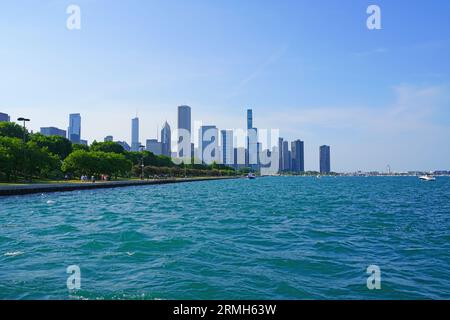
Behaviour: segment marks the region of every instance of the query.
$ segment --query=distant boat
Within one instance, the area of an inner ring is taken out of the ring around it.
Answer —
[[[250,179],[256,179],[256,175],[253,173],[248,173],[247,178]]]
[[[429,175],[421,175],[423,176],[419,176],[419,180],[420,179],[424,181],[434,181],[437,179],[433,176]]]
[[[317,179],[321,179],[321,175],[317,175],[316,177]]]

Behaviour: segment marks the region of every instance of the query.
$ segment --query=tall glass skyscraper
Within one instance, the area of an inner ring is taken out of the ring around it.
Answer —
[[[170,126],[167,121],[166,121],[161,131],[161,139],[162,151],[162,155],[164,155],[169,157],[173,156],[171,154],[171,130]]]
[[[304,172],[304,142],[300,140],[296,140],[292,142],[291,141],[291,146],[292,166],[292,171],[295,172]]]
[[[222,150],[222,163],[228,165],[232,165],[234,162],[234,157],[233,136],[233,131],[231,130],[221,130]]]
[[[219,160],[217,151],[218,145],[218,131],[215,125],[206,125],[200,127],[199,132],[199,148],[198,146],[199,157],[203,163],[210,164],[214,161]],[[211,151],[211,154],[206,154],[205,151],[208,146]]]
[[[71,114],[70,113],[69,118],[68,137],[67,138],[73,143],[79,144],[81,141],[81,117],[79,113],[75,114]]]
[[[140,118],[136,117],[132,119],[131,130],[131,151],[139,151],[140,145],[141,145],[139,141],[139,119]]]
[[[247,142],[246,149],[247,147],[246,160],[246,165],[252,167],[253,169],[257,169],[258,163],[258,135],[257,128],[253,128],[253,114],[252,109],[247,109]]]
[[[283,143],[284,139],[281,137],[280,136],[278,140],[278,144],[279,162],[279,166],[278,171],[280,174],[283,170]]]
[[[322,146],[320,146],[320,172],[323,173],[329,173],[331,172],[330,163],[330,146],[324,145]]]
[[[183,105],[178,107],[178,129],[184,129],[190,132],[191,132],[191,107],[190,107],[186,105]]]
[[[253,127],[253,122],[252,109],[247,109],[247,129],[252,129]]]
[[[283,148],[282,155],[283,167],[283,171],[291,171],[291,157],[289,149],[289,142],[287,141],[283,141],[283,143],[282,150]]]
[[[188,131],[190,136],[192,134],[191,127],[191,107],[187,106],[188,105],[183,105],[178,107],[178,130],[182,129]],[[177,150],[178,152],[178,157],[181,158],[186,157],[182,149],[181,150]],[[179,132],[177,140],[179,144],[181,141],[181,137]],[[192,137],[190,137],[190,142],[192,141]],[[191,152],[191,156],[193,152],[193,150],[192,149]]]

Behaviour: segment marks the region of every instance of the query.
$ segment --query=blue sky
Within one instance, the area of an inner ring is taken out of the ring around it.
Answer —
[[[305,141],[306,169],[318,169],[318,146],[328,143],[332,148],[332,169],[339,171],[368,170],[385,170],[388,163],[395,171],[450,169],[450,1],[365,1],[361,0],[283,1],[234,0],[104,1],[100,0],[46,1],[2,1],[0,9],[0,110],[15,118],[22,115],[31,117],[31,129],[52,125],[67,129],[69,113],[80,112],[83,118],[82,136],[90,141],[112,135],[119,140],[130,140],[130,119],[138,112],[141,122],[141,140],[154,137],[165,120],[176,127],[176,105],[187,104],[193,108],[192,118],[222,128],[245,128],[246,107],[254,108],[254,126],[262,128],[279,128],[282,137],[290,140],[299,138]],[[69,31],[66,27],[66,7],[75,3],[81,7],[81,30]],[[380,5],[382,15],[382,30],[368,30],[366,8],[371,4]]]

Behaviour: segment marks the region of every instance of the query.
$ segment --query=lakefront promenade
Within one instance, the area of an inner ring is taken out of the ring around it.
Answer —
[[[197,178],[177,178],[161,179],[139,180],[111,181],[100,181],[93,183],[92,182],[76,183],[67,182],[42,184],[34,184],[0,185],[0,196],[6,196],[21,195],[41,193],[64,192],[80,190],[84,190],[101,189],[136,186],[168,184],[193,182],[214,180],[235,179],[240,177],[199,177]]]

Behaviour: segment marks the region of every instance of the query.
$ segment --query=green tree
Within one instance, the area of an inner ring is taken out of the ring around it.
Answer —
[[[0,159],[0,165],[1,163],[0,171],[3,181],[17,180],[21,172],[21,168],[23,168],[24,152],[24,148],[22,139],[0,136],[0,154],[2,155]]]
[[[0,144],[0,181],[10,181],[14,166],[14,158],[6,147]],[[4,137],[0,137],[1,140]]]
[[[124,154],[125,152],[124,148],[122,146],[115,142],[99,142],[95,141],[91,144],[90,149],[92,151],[99,151],[103,152],[110,153]]]
[[[25,144],[24,165],[24,169],[23,174],[26,179],[31,180],[36,177],[37,178],[49,178],[53,174],[59,169],[60,160],[57,155],[50,153],[46,147],[42,148],[34,141],[30,141]]]
[[[58,156],[60,160],[63,160],[73,151],[71,142],[67,139],[63,137],[59,136],[45,136],[39,133],[37,133],[32,135],[30,140],[36,142],[37,145],[42,148],[47,148],[49,152],[53,154]]]
[[[25,134],[25,139],[28,139],[28,131],[24,131],[23,127],[18,124],[11,122],[0,122],[0,136],[23,139]]]
[[[168,167],[173,167],[174,165],[170,157],[164,156],[158,156],[148,151],[143,151],[141,152],[126,152],[126,158],[131,161],[134,165],[141,165],[142,161],[142,157],[144,160],[144,166]]]
[[[18,138],[0,137],[0,163],[1,167],[0,174],[0,179],[8,181],[17,180],[21,177],[30,180],[35,177],[39,178],[48,177],[53,173],[58,170],[59,164],[59,159],[50,153],[47,148],[40,148],[34,141],[30,141],[24,144],[22,140]]]
[[[123,176],[127,176],[131,169],[132,163],[126,159],[124,155],[113,153],[107,153],[99,151],[88,152],[83,150],[77,150],[72,153],[63,161],[62,168],[63,172],[73,174],[77,176],[86,175],[91,176],[108,175],[114,177]]]
[[[89,146],[82,144],[78,144],[78,143],[76,144],[72,144],[72,149],[73,153],[75,151],[82,150],[87,152],[91,151],[90,150]]]
[[[63,172],[73,174],[80,176],[85,174],[88,175],[92,175],[98,171],[98,164],[95,158],[91,156],[90,152],[83,150],[75,150],[64,160],[61,168]]]

